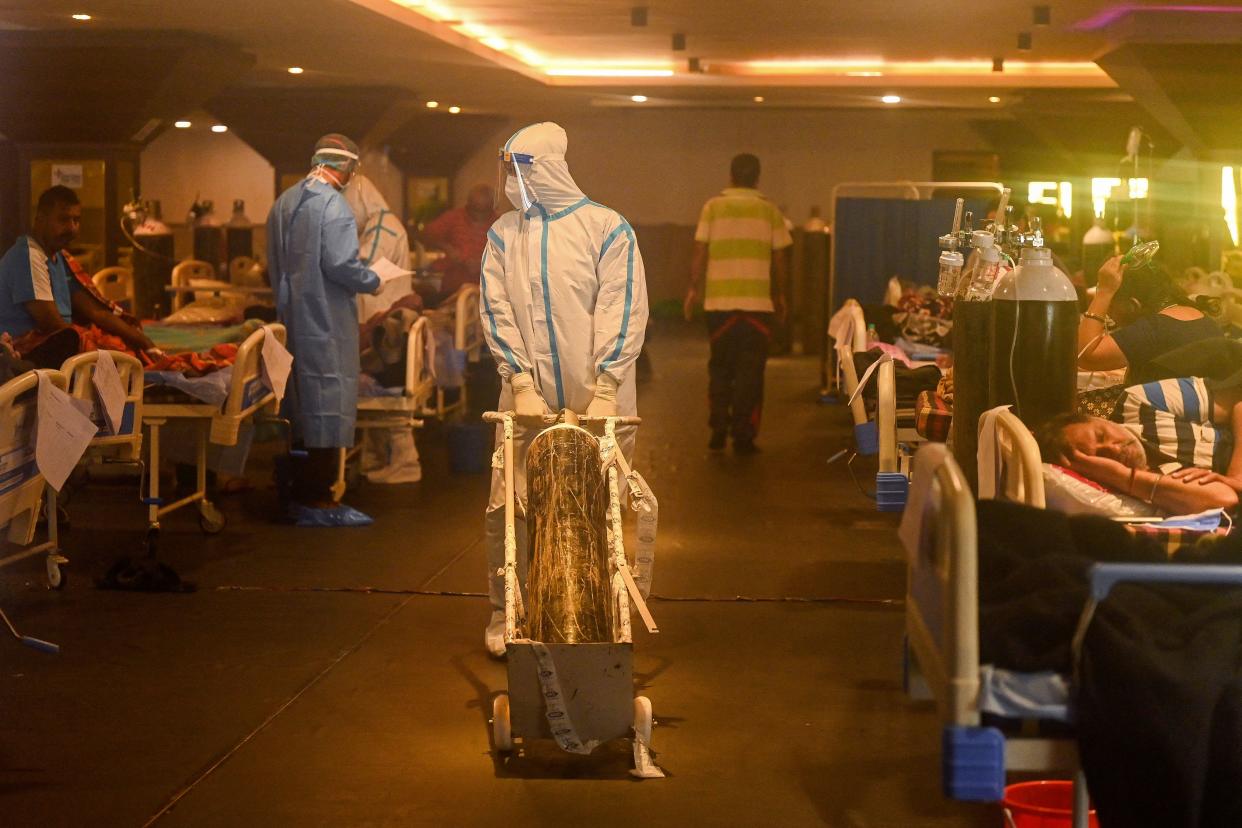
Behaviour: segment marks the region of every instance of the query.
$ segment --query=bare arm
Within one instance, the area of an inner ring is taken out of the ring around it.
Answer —
[[[1238,490],[1230,483],[1207,470],[1197,469],[1182,470],[1168,476],[1152,470],[1133,470],[1119,462],[1108,458],[1085,455],[1075,450],[1068,460],[1070,468],[1088,478],[1113,490],[1151,503],[1167,514],[1191,514],[1215,508],[1235,509],[1239,502]],[[1184,477],[1183,472],[1203,472],[1205,476]]]
[[[42,333],[50,333],[70,326],[62,318],[54,301],[33,300],[24,303],[24,307],[34,320],[36,330]]]
[[[106,332],[118,336],[131,348],[137,351],[144,351],[154,348],[154,344],[140,329],[128,324],[99,303],[86,290],[74,290],[71,301],[74,319],[81,324],[94,325]]]
[[[693,311],[700,299],[702,288],[706,275],[708,259],[708,243],[695,241],[692,257],[690,279],[683,307],[685,318],[689,321],[693,316]]]
[[[777,317],[782,323],[785,319],[787,314],[788,285],[789,281],[789,247],[773,251],[772,262],[772,272],[771,295]]]
[[[1112,258],[1101,267],[1095,295],[1087,311],[1091,316],[1083,316],[1079,324],[1077,342],[1079,352],[1078,367],[1084,370],[1111,370],[1128,367],[1128,360],[1111,335],[1106,333],[1104,324],[1094,317],[1106,317],[1122,279],[1122,271],[1119,258]]]

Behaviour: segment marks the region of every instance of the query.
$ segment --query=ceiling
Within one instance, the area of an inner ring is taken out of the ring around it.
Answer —
[[[1236,48],[1203,49],[1202,44],[1242,41],[1242,8],[1226,3],[1123,3],[1106,0],[1050,1],[1051,26],[1034,26],[1031,0],[1002,0],[965,6],[921,0],[870,0],[860,3],[793,0],[776,7],[747,0],[533,0],[519,4],[478,0],[0,0],[0,76],[7,78],[0,108],[0,132],[19,141],[73,129],[82,140],[140,141],[150,137],[153,119],[165,125],[189,112],[206,109],[270,157],[279,157],[291,135],[303,139],[344,123],[372,139],[392,143],[435,136],[443,162],[459,150],[457,137],[506,116],[533,113],[546,117],[598,107],[822,108],[884,107],[881,95],[900,95],[902,107],[935,107],[967,112],[980,123],[1003,122],[1055,133],[1055,118],[1075,118],[1059,143],[1071,151],[1103,123],[1113,144],[1116,125],[1152,121],[1170,148],[1208,149],[1241,134],[1230,113],[1242,67]],[[632,4],[648,2],[646,26],[631,25]],[[1031,51],[1017,50],[1019,32],[1032,35]],[[685,33],[686,50],[673,51],[672,34]],[[1005,72],[992,72],[994,57],[1004,58]],[[84,23],[70,18],[79,11],[93,16]]]

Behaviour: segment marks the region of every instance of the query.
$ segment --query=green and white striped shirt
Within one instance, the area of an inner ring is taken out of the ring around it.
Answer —
[[[772,253],[790,246],[792,241],[780,210],[754,188],[728,188],[703,206],[695,236],[696,241],[708,244],[708,258],[704,306],[707,311],[742,310],[756,312],[772,312],[774,308],[771,296],[771,267]]]

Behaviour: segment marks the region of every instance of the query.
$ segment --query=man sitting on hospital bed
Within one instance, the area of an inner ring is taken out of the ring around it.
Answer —
[[[1115,492],[1145,501],[1166,514],[1183,515],[1219,508],[1231,511],[1237,508],[1242,487],[1242,442],[1233,438],[1242,427],[1242,386],[1224,387],[1197,377],[1150,382],[1126,388],[1112,420],[1075,413],[1054,417],[1035,434],[1044,461],[1062,465],[1076,473]]]
[[[155,348],[137,324],[115,313],[81,281],[77,273],[79,269],[66,250],[78,236],[81,218],[81,204],[73,190],[63,186],[53,186],[39,196],[31,233],[21,237],[0,260],[0,332],[9,334],[22,357],[39,367],[59,369],[65,360],[81,351],[105,346],[139,352]]]

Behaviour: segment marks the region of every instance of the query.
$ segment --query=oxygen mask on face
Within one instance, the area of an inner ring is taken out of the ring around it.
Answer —
[[[1154,240],[1136,244],[1122,256],[1120,262],[1123,267],[1138,268],[1147,266],[1154,258],[1160,247],[1160,243]]]

